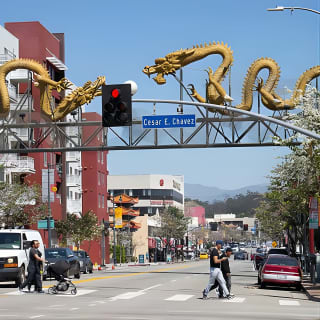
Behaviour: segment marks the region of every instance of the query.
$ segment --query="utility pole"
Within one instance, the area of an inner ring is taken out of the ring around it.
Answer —
[[[47,220],[48,238],[48,248],[51,248],[51,214],[50,190],[50,165],[48,162],[48,211]]]

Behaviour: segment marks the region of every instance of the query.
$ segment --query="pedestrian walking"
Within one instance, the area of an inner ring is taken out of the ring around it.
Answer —
[[[19,286],[19,290],[22,291],[28,284],[28,289],[31,288],[31,284],[35,284],[35,290],[39,293],[45,293],[42,289],[41,272],[40,274],[41,267],[41,263],[46,261],[45,260],[44,258],[41,258],[42,254],[41,253],[38,249],[40,245],[39,241],[35,240],[34,239],[31,243],[31,247],[29,255],[28,274],[27,278],[24,282],[24,283]]]
[[[229,259],[221,261],[221,270],[226,283],[226,286],[228,290],[230,295],[232,295],[231,292],[231,273],[229,263]],[[221,286],[219,284],[217,280],[216,280],[214,285],[210,288],[210,291],[219,287],[219,298],[222,298],[223,296],[223,290]],[[226,250],[219,258],[227,257],[228,258],[232,255],[232,250],[229,246]]]
[[[231,296],[228,289],[227,290],[226,282],[223,276],[222,272],[220,268],[220,263],[228,259],[228,257],[223,257],[219,259],[219,252],[221,249],[223,242],[222,240],[217,240],[216,243],[216,247],[213,248],[210,254],[210,275],[209,282],[207,286],[203,291],[202,293],[203,295],[203,299],[207,299],[208,294],[211,288],[215,283],[216,279],[217,280],[223,291],[223,296],[227,298],[228,299],[232,299],[233,296]]]

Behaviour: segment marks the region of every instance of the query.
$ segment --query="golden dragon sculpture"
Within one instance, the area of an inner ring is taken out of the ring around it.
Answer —
[[[48,72],[45,67],[33,59],[19,59],[11,60],[0,66],[0,117],[5,118],[8,114],[10,110],[10,102],[9,95],[5,80],[6,77],[9,72],[18,69],[26,69],[34,72],[36,81],[33,83],[40,89],[40,104],[41,110],[45,116],[54,121],[60,120],[69,113],[75,109],[86,103],[88,103],[96,96],[101,95],[101,87],[105,82],[105,77],[98,77],[96,81],[93,82],[89,81],[82,87],[77,88],[61,100],[57,107],[51,108],[52,91],[57,90],[58,92],[71,88],[72,83],[64,77],[59,81],[53,81],[50,77]]]
[[[192,47],[192,49],[183,49],[170,53],[163,58],[155,59],[155,65],[151,66],[146,66],[142,71],[149,76],[156,73],[158,75],[153,79],[159,84],[163,84],[166,82],[163,76],[172,73],[186,65],[204,58],[211,54],[220,54],[223,58],[222,62],[215,72],[209,67],[207,71],[208,75],[208,81],[206,87],[206,98],[204,98],[197,92],[192,84],[190,85],[191,95],[196,98],[199,102],[224,105],[228,102],[233,100],[226,92],[220,84],[233,61],[232,50],[222,43],[214,43],[209,45]],[[320,66],[313,67],[304,72],[299,78],[297,82],[291,98],[285,100],[275,93],[276,88],[280,77],[280,69],[276,61],[270,58],[260,58],[253,62],[248,70],[243,86],[241,103],[235,106],[235,108],[250,111],[252,107],[253,99],[253,90],[258,90],[261,94],[261,99],[263,104],[270,110],[275,110],[294,109],[300,98],[304,94],[306,86],[310,81],[320,75]],[[258,79],[259,72],[264,69],[268,69],[269,73],[268,77],[265,83],[262,79]],[[209,111],[215,112],[215,109],[209,107]],[[223,115],[228,113],[220,111]],[[257,79],[259,84],[255,84]]]
[[[142,71],[149,76],[156,73],[156,77],[152,79],[157,83],[161,85],[166,83],[164,76],[174,72],[187,65],[213,54],[218,54],[222,56],[223,60],[214,73],[211,68],[208,69],[209,81],[207,85],[207,99],[202,98],[195,89],[193,85],[191,85],[191,94],[200,102],[206,102],[208,99],[211,103],[218,104],[223,104],[226,102],[234,100],[229,96],[228,96],[221,84],[229,69],[229,68],[233,61],[233,52],[227,44],[216,42],[207,44],[194,46],[192,49],[183,49],[170,53],[163,58],[159,58],[155,59],[155,65],[151,66],[146,66]]]

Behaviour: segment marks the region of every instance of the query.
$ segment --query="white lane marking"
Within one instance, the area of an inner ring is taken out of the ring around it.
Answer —
[[[177,294],[179,295],[175,295],[164,300],[171,301],[185,301],[189,299],[195,295],[189,295]]]
[[[229,300],[227,299],[223,300],[223,302],[227,302],[230,303],[228,302],[236,303],[240,303],[244,302],[246,298],[240,297],[234,297],[234,298]]]
[[[98,301],[94,301],[94,303],[105,304],[106,302],[107,301],[99,300]]]
[[[110,301],[123,300],[128,300],[134,298],[138,296],[146,294],[144,293],[146,292],[138,291],[136,292],[129,292],[115,296],[110,298]]]
[[[96,304],[90,304],[87,306],[91,307],[96,306]]]
[[[44,317],[44,315],[37,315],[35,316],[30,316],[29,319],[34,319],[42,317]]]
[[[77,290],[77,294],[75,295],[73,295],[69,292],[68,292],[64,294],[53,294],[53,296],[60,297],[73,297],[73,298],[78,296],[83,295],[89,294],[98,290],[93,290],[79,289],[81,290]]]
[[[58,304],[56,305],[52,305],[48,307],[51,308],[62,307],[66,305]]]
[[[288,306],[299,306],[300,304],[300,302],[299,301],[289,300],[279,300],[279,304],[281,305]]]
[[[146,291],[157,287],[162,286],[162,284],[159,284],[152,286],[142,290],[140,291]]]
[[[162,284],[158,284],[138,291],[133,292],[129,292],[125,293],[109,298],[109,301],[124,300],[132,299],[133,298],[137,297],[146,293],[146,291],[150,290],[157,287],[162,286]]]
[[[80,308],[75,308],[77,307],[69,309],[70,311],[74,311],[79,309]]]
[[[171,282],[176,282],[178,280],[171,280]]]

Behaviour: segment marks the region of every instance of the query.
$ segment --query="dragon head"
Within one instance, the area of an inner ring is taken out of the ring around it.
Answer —
[[[152,79],[161,85],[166,83],[164,76],[174,72],[179,69],[183,66],[183,59],[191,54],[193,54],[194,50],[182,50],[181,48],[181,50],[170,53],[163,58],[159,58],[155,59],[155,65],[151,66],[146,66],[143,70],[143,72],[149,76],[153,74],[157,73],[157,76]]]

